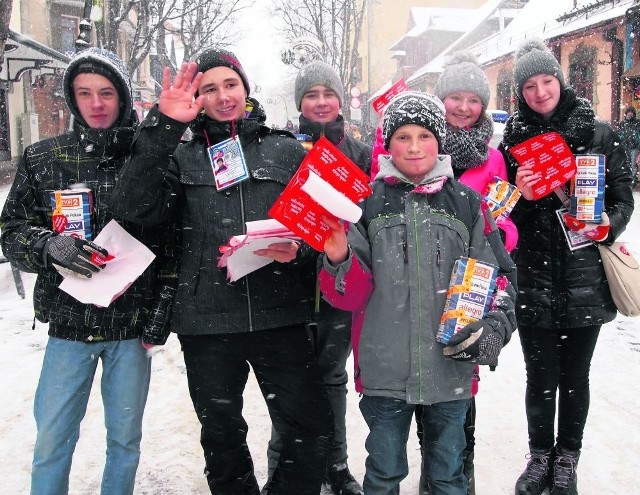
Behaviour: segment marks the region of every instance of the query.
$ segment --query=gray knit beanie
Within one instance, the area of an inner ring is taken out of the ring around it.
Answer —
[[[526,81],[531,77],[541,74],[548,74],[554,76],[560,83],[561,90],[565,90],[565,82],[561,67],[555,57],[542,40],[536,39],[531,39],[522,44],[515,54],[514,81],[518,97],[523,100],[522,89]]]
[[[395,131],[403,125],[412,124],[419,125],[433,132],[438,142],[440,152],[446,135],[445,112],[444,104],[436,96],[416,91],[405,91],[394,97],[384,111],[382,127],[384,142],[384,148],[388,151],[391,138]]]
[[[298,111],[301,111],[301,102],[306,92],[314,85],[322,85],[334,91],[337,96],[341,107],[344,90],[339,75],[336,70],[326,63],[319,61],[314,61],[301,68],[295,80],[295,102]]]
[[[476,58],[472,53],[463,51],[455,54],[445,63],[444,70],[434,87],[434,94],[443,101],[450,94],[456,91],[467,91],[475,94],[481,99],[483,107],[487,108],[490,96],[489,84],[486,76],[483,71],[479,66]]]

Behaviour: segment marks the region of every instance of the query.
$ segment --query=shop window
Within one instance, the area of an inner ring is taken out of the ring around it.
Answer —
[[[579,45],[573,53],[569,57],[569,85],[575,89],[577,96],[585,98],[593,104],[594,98],[593,89],[595,80],[596,62],[596,48],[582,45]]]
[[[75,42],[78,36],[79,31],[78,22],[78,18],[69,16],[61,15],[61,52],[67,54],[75,54],[76,51]]]

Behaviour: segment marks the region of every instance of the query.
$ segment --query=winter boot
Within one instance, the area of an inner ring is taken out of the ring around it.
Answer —
[[[544,451],[545,450],[530,449],[529,460],[526,469],[518,479],[515,488],[515,495],[540,495],[550,486],[551,478],[552,450]]]
[[[330,493],[336,495],[364,495],[363,489],[351,474],[346,464],[333,465],[327,472],[323,489],[328,487],[330,489]]]
[[[577,484],[577,473],[576,471],[580,453],[580,450],[574,451],[569,450],[556,446],[552,485],[550,495],[578,495]]]
[[[468,486],[467,495],[475,495],[475,486],[474,451],[472,450],[464,449],[462,453],[463,465],[464,474],[468,481]]]

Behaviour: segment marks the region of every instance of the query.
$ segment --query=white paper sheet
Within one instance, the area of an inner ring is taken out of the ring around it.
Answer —
[[[151,263],[156,256],[147,247],[132,236],[114,220],[111,220],[98,235],[93,242],[107,250],[115,259],[109,262],[100,272],[93,274],[90,279],[85,279],[71,275],[65,277],[64,281],[60,284],[59,288],[84,304],[93,304],[100,307],[106,307],[129,287],[144,271]]]
[[[337,190],[330,184],[310,170],[308,179],[301,187],[308,195],[332,214],[339,218],[355,224],[360,218],[362,214],[362,209]]]

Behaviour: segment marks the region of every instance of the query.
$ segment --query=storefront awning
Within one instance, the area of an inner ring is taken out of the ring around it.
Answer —
[[[5,82],[19,82],[25,73],[31,70],[36,70],[43,74],[49,74],[64,69],[68,64],[70,57],[59,52],[23,35],[10,30],[5,45],[4,59],[0,73],[0,81]]]

